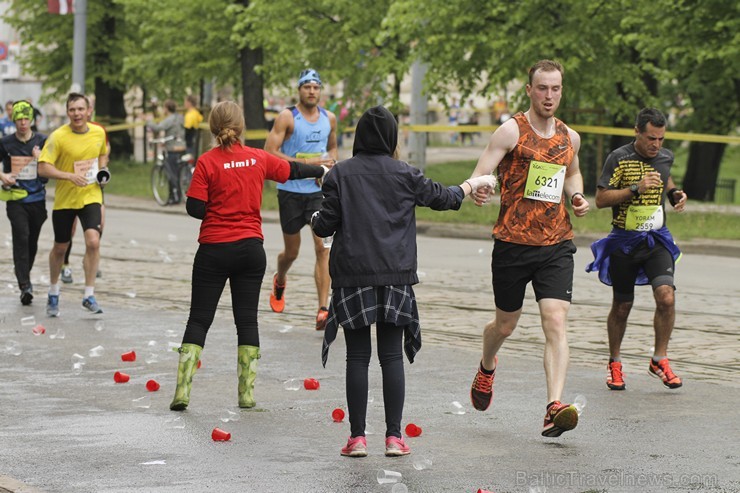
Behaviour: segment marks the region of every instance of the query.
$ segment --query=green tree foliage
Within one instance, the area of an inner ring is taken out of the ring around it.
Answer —
[[[188,89],[199,88],[202,79],[212,81],[218,85],[232,84],[236,86],[240,84],[239,54],[237,46],[229,40],[232,28],[232,20],[223,13],[234,2],[230,0],[212,0],[205,2],[198,0],[114,0],[123,9],[127,23],[131,26],[131,34],[125,41],[125,53],[122,75],[129,84],[145,87],[148,91],[161,97],[171,97],[179,102]]]
[[[319,71],[325,81],[334,84],[344,81],[345,96],[354,100],[356,107],[363,108],[367,105],[382,103],[397,107],[400,82],[410,66],[408,45],[400,41],[400,36],[384,28],[392,0],[317,0],[310,2],[295,2],[291,0],[251,0],[249,7],[234,9],[236,20],[232,37],[240,46],[261,47],[265,56],[259,70],[268,86],[289,87],[303,68],[312,67]]]
[[[427,83],[431,93],[443,95],[452,91],[488,94],[502,91],[515,79],[525,84],[528,68],[538,59],[549,58],[559,60],[565,67],[563,108],[607,108],[615,115],[632,115],[635,106],[655,101],[644,74],[653,76],[659,71],[651,60],[633,56],[631,47],[620,37],[620,22],[632,2],[625,0],[599,1],[565,0],[532,0],[525,2],[502,2],[498,0],[397,0],[390,11],[388,28],[402,36],[402,41],[414,44],[413,56],[420,56],[430,67]],[[520,107],[524,106],[524,89],[513,97]]]
[[[47,92],[42,98],[42,102],[49,99],[64,100],[72,83],[72,71],[74,16],[48,14],[46,2],[29,2],[21,0],[12,0],[3,20],[16,29],[23,42],[23,52],[21,56],[21,64],[25,72],[41,79]],[[96,118],[103,123],[118,123],[125,118],[123,95],[126,85],[120,75],[123,57],[122,40],[127,39],[128,31],[120,9],[112,0],[101,0],[89,3],[87,8],[86,93],[96,93]],[[111,136],[114,155],[130,155],[132,146],[127,134],[119,133]]]

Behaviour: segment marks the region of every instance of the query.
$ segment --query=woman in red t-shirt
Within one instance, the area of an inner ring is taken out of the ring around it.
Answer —
[[[260,211],[264,181],[268,179],[282,183],[290,179],[321,178],[329,168],[285,161],[261,150],[244,146],[240,139],[245,127],[242,109],[234,102],[226,101],[217,104],[212,110],[209,119],[210,128],[217,145],[199,157],[187,197],[186,207],[189,215],[202,220],[198,241],[200,245],[194,259],[193,269],[190,314],[179,352],[177,386],[170,410],[184,410],[189,403],[192,379],[226,281],[230,283],[233,311],[238,336],[238,391],[240,407],[250,408],[255,406],[253,392],[257,362],[260,356],[257,312],[260,291],[266,267]]]

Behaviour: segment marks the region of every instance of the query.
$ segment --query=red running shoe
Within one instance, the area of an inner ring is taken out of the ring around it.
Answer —
[[[480,370],[480,365],[471,387],[470,394],[471,402],[474,408],[480,411],[484,411],[488,409],[491,403],[493,395],[493,388],[495,373],[495,367],[493,372],[490,376]],[[497,367],[497,356],[495,359],[495,364]]]
[[[608,373],[606,384],[609,389],[614,390],[623,390],[626,388],[624,380],[623,381],[624,374],[622,371],[622,366],[621,362],[609,362],[607,367]]]
[[[649,374],[655,377],[660,378],[665,386],[672,389],[678,388],[682,386],[682,380],[674,374],[670,366],[668,358],[662,358],[656,365],[651,358],[649,369]]]
[[[283,312],[285,306],[284,291],[286,287],[287,283],[281,286],[277,284],[277,272],[273,279],[273,287],[270,296],[270,303],[271,309],[275,312],[279,313]]]
[[[553,401],[547,408],[547,412],[544,421],[543,429],[541,435],[547,437],[558,437],[564,432],[576,428],[578,421],[578,412],[574,405],[564,404],[559,401]]]

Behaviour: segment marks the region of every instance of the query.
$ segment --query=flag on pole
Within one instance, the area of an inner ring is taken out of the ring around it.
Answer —
[[[52,14],[62,14],[60,15],[73,14],[74,12],[74,0],[47,0],[48,12]]]

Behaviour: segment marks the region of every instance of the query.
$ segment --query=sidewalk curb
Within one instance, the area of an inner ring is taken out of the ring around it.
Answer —
[[[25,484],[8,476],[0,475],[0,493],[42,493],[42,491],[34,487]]]

